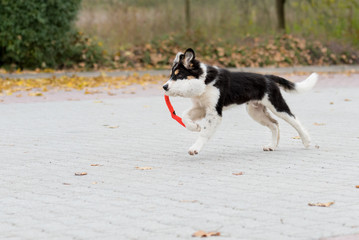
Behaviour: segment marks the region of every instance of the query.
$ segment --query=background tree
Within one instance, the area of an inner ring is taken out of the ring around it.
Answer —
[[[284,9],[286,0],[276,0],[276,10],[278,21],[278,30],[283,31],[285,31],[285,7]]]

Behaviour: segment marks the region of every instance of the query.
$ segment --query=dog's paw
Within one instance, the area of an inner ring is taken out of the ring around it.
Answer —
[[[201,126],[199,124],[195,123],[188,123],[186,124],[185,124],[187,129],[194,132],[200,132],[201,130]]]
[[[271,145],[265,145],[267,146],[263,146],[263,151],[274,151],[275,147]]]
[[[305,148],[309,148],[310,147],[310,143],[311,143],[310,139],[305,139],[304,141],[303,139],[303,144]]]
[[[198,151],[196,150],[190,150],[187,152],[191,155],[197,155],[198,153]]]
[[[192,145],[188,151],[189,154],[192,155],[196,155],[200,152],[200,148],[194,144],[193,147]]]

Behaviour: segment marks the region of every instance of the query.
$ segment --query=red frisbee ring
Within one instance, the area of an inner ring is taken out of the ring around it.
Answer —
[[[184,123],[182,121],[181,117],[177,116],[171,103],[168,96],[167,95],[163,96],[165,97],[165,101],[168,108],[170,112],[173,119],[174,119],[180,124],[184,127],[186,127]]]

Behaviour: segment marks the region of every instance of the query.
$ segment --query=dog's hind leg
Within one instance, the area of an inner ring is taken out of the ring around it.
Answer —
[[[211,111],[207,112],[204,122],[204,124],[201,130],[200,135],[196,141],[190,148],[188,152],[191,156],[192,155],[198,154],[204,145],[212,136],[221,122],[222,117],[218,114],[216,110]]]
[[[263,147],[264,152],[265,151],[272,151],[278,146],[280,135],[279,130],[279,126],[277,121],[271,117],[266,107],[259,103],[255,102],[251,102],[247,103],[247,108],[246,108],[249,115],[256,121],[264,126],[268,127],[271,130],[272,134],[272,142],[269,144]]]
[[[303,144],[306,148],[308,148],[310,144],[310,137],[308,133],[305,128],[304,128],[300,122],[297,117],[292,114],[288,106],[279,91],[279,94],[275,92],[275,96],[271,98],[271,97],[266,96],[262,99],[261,103],[268,108],[277,116],[281,118],[287,122],[293,127],[294,127],[300,136],[301,139]]]
[[[196,123],[193,121],[199,120],[205,117],[205,109],[200,107],[194,107],[185,111],[182,115],[182,120],[188,130],[197,132],[201,131],[201,127]]]

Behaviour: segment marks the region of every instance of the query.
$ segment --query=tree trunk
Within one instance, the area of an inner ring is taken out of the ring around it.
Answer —
[[[285,31],[285,12],[284,8],[285,2],[287,0],[276,0],[276,9],[278,20],[278,30],[283,31]]]

